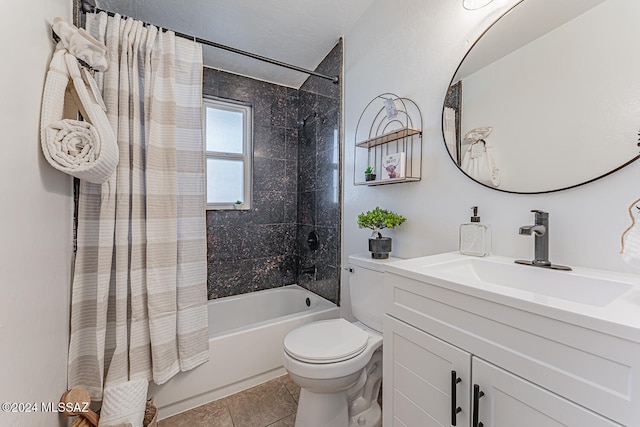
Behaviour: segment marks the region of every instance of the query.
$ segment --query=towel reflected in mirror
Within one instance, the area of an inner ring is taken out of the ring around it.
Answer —
[[[483,184],[494,187],[500,186],[501,176],[500,170],[497,166],[494,158],[492,154],[492,146],[487,143],[486,139],[494,128],[490,127],[479,127],[467,132],[464,137],[464,141],[469,144],[463,156],[461,164],[461,169],[468,175],[475,180]]]

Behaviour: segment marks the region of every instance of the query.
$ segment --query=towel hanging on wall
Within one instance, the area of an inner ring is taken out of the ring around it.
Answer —
[[[104,103],[91,74],[85,70],[80,70],[78,58],[96,70],[106,70],[108,66],[108,58],[106,47],[85,32],[78,29],[61,18],[56,18],[52,27],[59,39],[47,74],[42,104],[41,119],[41,145],[44,156],[54,168],[80,179],[99,184],[106,182],[114,173],[119,159],[119,155],[116,138],[105,113]],[[70,90],[85,121],[81,121],[64,117],[64,102],[70,79],[72,83]]]
[[[622,247],[621,252],[623,260],[629,264],[640,268],[640,208],[636,205],[640,202],[640,198],[631,204],[628,209],[632,223],[624,232],[621,237],[621,241]]]

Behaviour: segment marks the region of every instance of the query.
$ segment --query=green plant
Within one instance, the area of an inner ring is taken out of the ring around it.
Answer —
[[[370,166],[368,166],[365,170],[364,174],[372,174],[374,171],[374,169]]]
[[[368,228],[373,229],[372,238],[382,237],[380,230],[387,228],[393,229],[406,221],[406,218],[394,212],[377,207],[372,210],[358,215],[357,220],[359,228]]]
[[[242,204],[242,201],[238,200],[233,204],[239,205]]]

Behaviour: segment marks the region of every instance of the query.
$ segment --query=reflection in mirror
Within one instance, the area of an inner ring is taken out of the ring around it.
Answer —
[[[640,125],[640,57],[638,53],[640,2],[635,0],[523,0],[490,27],[465,56],[452,81],[443,107],[443,130],[445,142],[452,159],[471,178],[489,187],[508,192],[533,193],[556,191],[583,184],[610,173],[638,158],[637,136]],[[483,139],[464,138],[467,133],[489,126],[493,131]],[[487,172],[500,175],[500,180],[487,180]]]

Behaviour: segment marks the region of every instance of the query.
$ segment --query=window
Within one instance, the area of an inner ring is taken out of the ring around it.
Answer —
[[[251,106],[215,98],[204,98],[204,126],[206,161],[206,201],[207,209],[249,209],[251,200],[252,142],[252,111]],[[240,206],[235,205],[237,201],[241,202]]]

